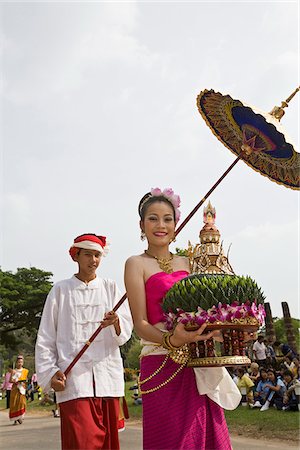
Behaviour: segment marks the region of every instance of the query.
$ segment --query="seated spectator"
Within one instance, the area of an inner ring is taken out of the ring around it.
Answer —
[[[258,383],[260,377],[259,366],[256,362],[252,362],[250,366],[249,373],[249,377],[253,382],[255,385],[256,387]]]
[[[294,357],[292,361],[293,365],[292,369],[291,370],[293,374],[294,379],[295,378],[298,378],[299,368],[300,370],[300,365],[299,358],[295,357]]]
[[[275,351],[272,345],[272,341],[266,339],[265,341],[266,351],[266,361],[267,367],[271,367],[275,368],[276,366],[276,356]]]
[[[141,405],[142,403],[142,399],[139,394],[138,384],[137,386],[137,384],[130,387],[129,390],[133,390],[133,394],[132,397],[134,401],[134,405]]]
[[[296,385],[299,385],[300,383],[298,379],[294,378],[292,373],[290,370],[286,370],[283,375],[284,378],[284,382],[286,386],[286,390],[283,397],[283,403],[282,410],[286,411],[290,410],[294,411],[298,411],[298,403],[296,395],[295,390]]]
[[[287,344],[282,343],[279,347],[280,347],[281,353],[282,351],[283,356],[287,356],[291,358],[291,360],[295,357],[297,357],[297,355],[291,347]]]
[[[269,409],[269,407],[274,405],[278,409],[282,409],[283,403],[283,397],[285,390],[286,392],[286,387],[283,381],[280,377],[277,377],[275,372],[272,368],[267,370],[268,382],[265,387],[269,389],[267,394],[266,401],[262,407],[261,407],[260,411],[265,411]]]
[[[292,371],[293,367],[294,367],[293,358],[290,356],[286,356],[285,355],[283,364],[285,365],[285,369]]]
[[[266,401],[267,396],[269,392],[269,387],[267,386],[269,383],[268,379],[267,370],[264,368],[260,368],[260,369],[259,373],[260,377],[259,381],[254,391],[254,403],[252,407],[254,408],[258,407],[261,408],[264,404]]]
[[[52,398],[50,396],[49,392],[44,392],[43,398],[40,403],[40,405],[46,406],[47,405],[52,405],[54,402]]]
[[[282,379],[283,381],[283,374],[287,368],[285,364],[283,363],[281,363],[279,367],[279,371],[276,372],[276,376]]]
[[[242,388],[246,388],[246,393],[248,405],[253,403],[253,392],[254,384],[247,373],[246,374],[246,369],[243,367],[241,367],[237,369],[237,377],[238,375],[237,386],[242,394]]]

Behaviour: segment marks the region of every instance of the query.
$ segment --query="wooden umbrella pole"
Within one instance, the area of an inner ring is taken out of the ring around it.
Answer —
[[[89,347],[96,337],[101,331],[103,328],[102,323],[96,330],[73,360],[64,372],[65,376],[69,375],[68,374],[81,357]],[[127,296],[126,292],[114,307],[113,310],[115,313],[118,309],[123,303],[127,297]]]
[[[183,228],[194,215],[200,207],[208,197],[216,188],[225,177],[228,174],[241,158],[243,155],[242,151],[235,160],[218,180],[202,199],[195,207],[178,228],[175,232],[176,237]],[[101,331],[104,326],[100,325],[93,334],[73,360],[64,372],[66,377],[73,367],[89,347],[96,337]],[[126,299],[127,297],[126,292],[112,310],[116,312]]]
[[[176,237],[179,233],[198,210],[200,207],[206,200],[209,196],[216,188],[237,163],[244,155],[242,151],[239,155],[223,174],[218,180],[206,194],[202,199],[194,208],[177,229],[175,232]]]

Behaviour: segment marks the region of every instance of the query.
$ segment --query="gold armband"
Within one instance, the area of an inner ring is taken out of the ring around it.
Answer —
[[[173,334],[172,332],[165,332],[164,334],[163,332],[162,344],[163,348],[167,349],[168,351],[172,351],[177,350],[182,347],[176,347],[172,345],[170,341],[170,337],[174,335]]]

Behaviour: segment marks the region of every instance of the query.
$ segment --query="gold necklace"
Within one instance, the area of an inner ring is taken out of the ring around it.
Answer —
[[[144,253],[153,258],[157,260],[159,267],[166,273],[173,273],[173,269],[171,265],[171,261],[173,260],[173,255],[170,251],[170,256],[167,258],[159,258],[149,253],[148,250],[145,250]]]

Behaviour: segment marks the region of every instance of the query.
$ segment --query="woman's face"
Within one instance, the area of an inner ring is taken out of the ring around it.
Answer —
[[[23,366],[23,359],[19,358],[21,359],[17,359],[16,363],[16,367],[17,369],[21,369]]]
[[[169,244],[174,237],[175,225],[174,217],[174,213],[171,205],[166,204],[168,203],[157,201],[159,202],[152,203],[146,210],[145,214],[144,219],[141,223],[141,228],[145,233],[149,244],[155,245],[159,246]]]
[[[265,381],[268,377],[267,372],[265,371],[261,371],[260,374],[261,379]]]
[[[273,373],[274,372],[269,372],[267,373],[268,379],[272,382],[276,381],[275,380],[275,377]]]

